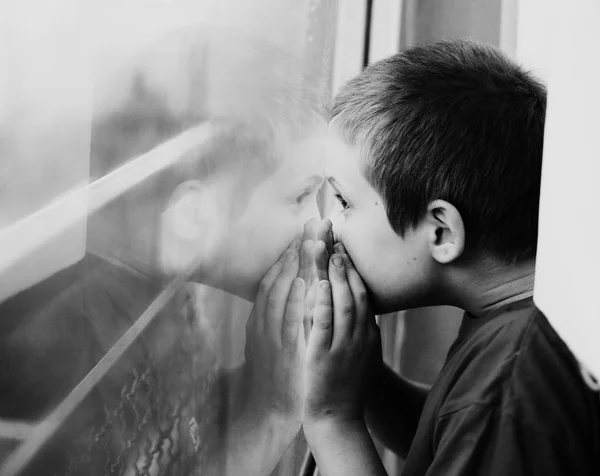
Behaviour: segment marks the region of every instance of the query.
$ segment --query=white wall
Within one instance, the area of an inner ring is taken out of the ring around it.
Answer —
[[[518,15],[517,58],[543,78],[548,83],[548,105],[546,122],[536,281],[534,300],[584,365],[600,377],[600,350],[597,342],[600,335],[600,304],[595,296],[600,286],[598,275],[600,252],[597,241],[600,231],[600,188],[597,181],[600,176],[600,156],[597,143],[600,103],[600,69],[597,58],[600,41],[597,26],[600,21],[600,3],[595,0],[574,0],[568,3],[544,0],[520,1]]]

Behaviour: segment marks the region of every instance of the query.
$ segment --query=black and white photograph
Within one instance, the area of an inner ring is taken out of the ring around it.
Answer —
[[[0,0],[0,476],[600,476],[600,264],[600,116],[600,0],[517,0]]]

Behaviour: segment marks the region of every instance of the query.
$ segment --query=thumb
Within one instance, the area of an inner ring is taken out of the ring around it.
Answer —
[[[247,335],[253,331],[256,324],[256,305],[254,305],[250,314],[246,322],[246,333]]]

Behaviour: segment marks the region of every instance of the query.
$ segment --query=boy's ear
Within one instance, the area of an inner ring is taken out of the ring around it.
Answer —
[[[435,200],[429,204],[427,212],[428,220],[431,226],[430,247],[431,254],[435,260],[442,264],[450,263],[460,257],[464,253],[465,239],[465,233],[464,224],[460,212],[451,204],[444,200]]]
[[[218,204],[219,197],[216,183],[202,183],[196,180],[191,180],[181,184],[173,191],[166,207],[161,216],[161,236],[160,259],[163,270],[169,272],[178,272],[195,262],[202,261],[211,251],[220,228],[221,216]]]

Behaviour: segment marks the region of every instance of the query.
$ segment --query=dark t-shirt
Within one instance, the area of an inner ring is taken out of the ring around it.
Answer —
[[[600,395],[588,388],[582,379],[576,360],[541,312],[528,300],[473,324],[469,330],[461,333],[449,352],[445,365],[426,402],[403,472],[403,476],[465,476],[469,475],[504,476],[600,475]]]
[[[219,413],[210,405],[220,402],[215,389],[216,364],[214,356],[200,329],[188,294],[183,289],[161,312],[46,445],[25,473],[49,475],[136,474],[151,469],[151,474],[184,473],[199,465],[204,452],[200,445],[208,439],[203,430],[214,432],[216,423],[208,421]],[[39,421],[61,402],[140,316],[162,290],[163,285],[88,253],[83,260],[0,304],[0,418],[12,420]],[[0,441],[0,462],[15,444]]]

